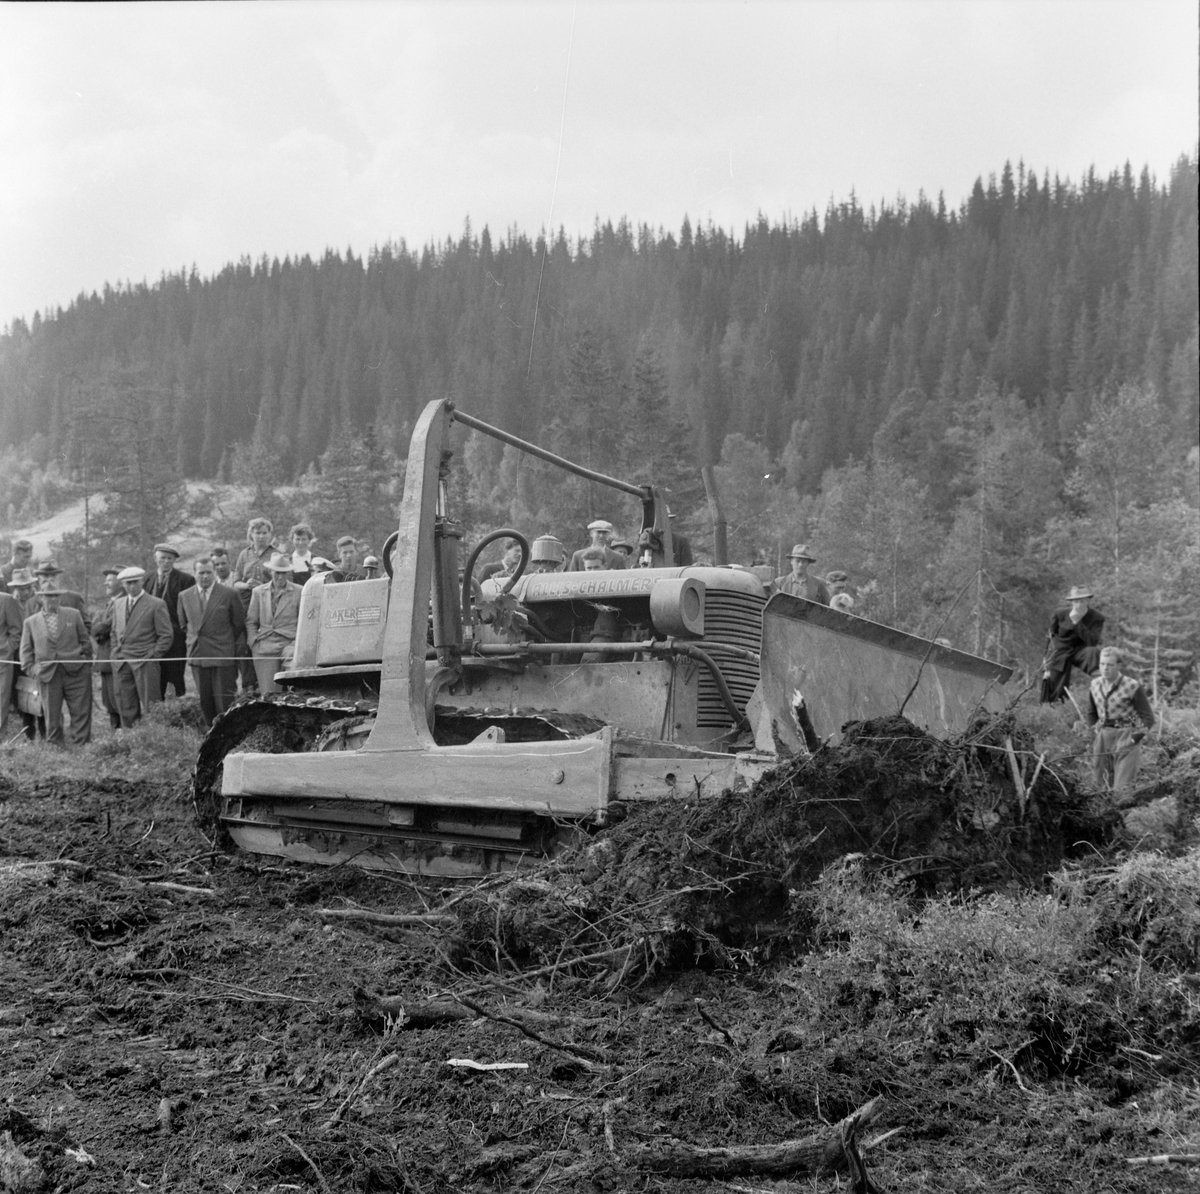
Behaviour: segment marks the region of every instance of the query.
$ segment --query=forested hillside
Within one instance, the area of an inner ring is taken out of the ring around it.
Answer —
[[[243,261],[208,280],[188,271],[78,299],[63,311],[11,324],[0,344],[0,517],[9,528],[80,487],[111,497],[96,534],[135,552],[183,518],[180,478],[254,481],[260,503],[281,502],[279,487],[300,481],[326,519],[347,468],[374,507],[317,531],[327,545],[342,529],[372,536],[387,523],[411,423],[428,399],[452,396],[464,409],[605,471],[665,484],[699,550],[708,544],[699,466],[716,464],[736,558],[777,561],[796,539],[817,545],[820,569],[846,567],[860,594],[856,612],[953,639],[959,646],[1036,665],[1049,606],[1065,582],[1087,582],[1145,664],[1176,688],[1194,666],[1200,603],[1195,448],[1200,420],[1197,318],[1197,158],[1181,158],[1165,182],[1130,171],[1069,182],[1006,165],[954,210],[924,197],[864,210],[854,197],[797,220],[759,221],[740,236],[683,221],[678,233],[606,222],[580,243],[466,229],[458,240],[412,252],[403,244],[309,260]],[[497,444],[474,437],[464,442],[459,498],[472,529],[504,521],[578,542],[586,517],[601,512],[628,526],[633,512],[581,484],[564,484]]]

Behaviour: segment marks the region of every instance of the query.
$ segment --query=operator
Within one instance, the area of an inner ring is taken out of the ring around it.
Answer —
[[[1109,645],[1100,651],[1100,675],[1091,681],[1085,716],[1088,725],[1095,728],[1093,748],[1093,776],[1098,787],[1109,788],[1115,792],[1132,786],[1140,766],[1140,744],[1147,730],[1154,727],[1155,717],[1142,685],[1131,676],[1123,675],[1120,669],[1121,652]],[[1139,719],[1146,730],[1136,728]]]
[[[1068,693],[1072,668],[1076,667],[1092,677],[1096,675],[1100,660],[1099,649],[1105,617],[1087,604],[1093,595],[1086,587],[1073,586],[1066,597],[1068,605],[1055,611],[1051,619],[1039,703],[1052,703],[1062,700]]]
[[[561,571],[565,560],[565,548],[559,539],[551,534],[545,534],[535,539],[531,546],[529,572],[536,574]]]
[[[293,656],[297,629],[301,587],[291,581],[292,561],[290,554],[277,553],[266,566],[272,580],[253,589],[246,621],[246,629],[260,691],[263,695],[281,690],[274,675],[289,665]]]
[[[574,552],[565,571],[584,571],[583,560],[584,552],[597,548],[603,551],[605,562],[602,567],[609,570],[627,568],[627,559],[622,552],[614,550],[611,545],[615,533],[613,524],[606,520],[598,519],[588,524],[587,529],[591,540],[588,547]]]
[[[815,558],[810,552],[806,544],[795,544],[789,554],[791,565],[790,575],[777,577],[774,582],[775,591],[785,593],[828,606],[831,600],[830,592],[824,581],[809,572],[808,566],[815,562]]]
[[[607,566],[606,559],[603,548],[594,545],[576,554],[582,558],[582,571],[590,571],[605,570]]]

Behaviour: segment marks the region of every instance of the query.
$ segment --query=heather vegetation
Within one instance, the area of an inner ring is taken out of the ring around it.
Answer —
[[[776,564],[797,539],[816,546],[820,569],[845,568],[863,614],[1031,669],[1039,661],[1048,610],[1069,583],[1086,582],[1156,695],[1177,699],[1194,680],[1200,621],[1197,159],[1185,156],[1163,181],[1130,170],[1069,181],[1006,164],[955,208],[921,195],[864,209],[855,196],[799,218],[758,221],[738,234],[684,220],[678,232],[599,221],[589,239],[473,231],[418,251],[401,244],[313,259],[243,261],[208,279],[188,270],[78,298],[66,308],[11,323],[0,341],[0,514],[7,532],[86,492],[102,499],[87,531],[98,551],[132,556],[195,518],[184,480],[237,485],[217,492],[217,531],[237,543],[248,512],[311,519],[326,545],[345,530],[377,545],[395,516],[409,431],[426,401],[449,397],[472,413],[612,474],[663,484],[701,558],[712,543],[699,469],[714,464],[735,560]],[[636,513],[607,491],[562,479],[499,443],[463,436],[452,495],[470,535],[502,523],[579,540],[581,524],[600,514],[630,529]],[[77,534],[62,554],[82,557]]]

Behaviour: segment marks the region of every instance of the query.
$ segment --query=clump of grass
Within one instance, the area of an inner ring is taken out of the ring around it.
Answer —
[[[916,904],[901,884],[867,873],[853,860],[828,869],[808,893],[816,948],[798,966],[799,1014],[848,1034],[868,1033],[886,1048],[903,1053],[917,1046],[990,1067],[998,1056],[1039,1068],[1046,1074],[1079,1072],[1120,1063],[1122,1048],[1162,1055],[1168,1068],[1190,1069],[1189,1053],[1200,1034],[1200,1006],[1187,978],[1195,971],[1200,924],[1200,850],[1170,861],[1142,854],[1105,871],[1059,873],[1053,891],[940,898]]]
[[[19,787],[58,781],[120,780],[172,784],[187,780],[194,765],[202,734],[189,726],[187,710],[173,708],[185,705],[186,699],[153,705],[135,728],[118,732],[111,730],[97,711],[93,719],[93,740],[81,749],[51,747],[41,740],[31,741],[21,735],[0,747],[0,776]]]

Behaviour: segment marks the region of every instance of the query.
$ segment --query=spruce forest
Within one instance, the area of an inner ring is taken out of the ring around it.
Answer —
[[[147,562],[151,544],[190,525],[201,512],[187,481],[208,481],[218,534],[239,548],[248,514],[313,521],[322,552],[347,531],[378,547],[395,522],[409,434],[424,403],[449,396],[464,410],[612,476],[663,485],[699,560],[711,552],[712,530],[699,469],[713,465],[729,526],[730,559],[785,569],[789,546],[805,540],[818,558],[815,571],[846,570],[860,614],[1037,672],[1050,612],[1070,584],[1085,584],[1159,700],[1196,701],[1200,629],[1200,507],[1197,156],[1181,156],[1165,181],[1131,169],[1069,181],[1006,164],[954,209],[921,195],[863,209],[855,195],[798,219],[759,220],[740,234],[683,220],[678,231],[598,221],[589,239],[477,231],[414,251],[402,243],[309,259],[242,261],[207,279],[186,268],[150,284],[111,286],[26,322],[15,318],[0,338],[0,522],[3,536],[86,494],[93,498],[89,558]],[[627,535],[637,531],[634,502],[564,475],[487,438],[457,432],[453,505],[471,537],[505,524],[581,546],[591,517],[608,517]],[[83,530],[60,545],[69,579],[80,576]]]

